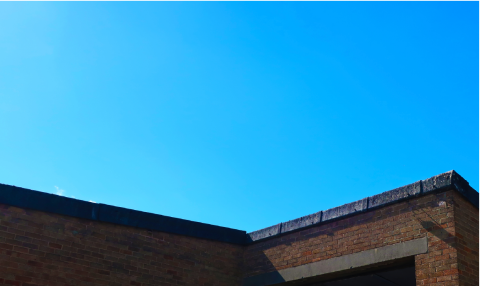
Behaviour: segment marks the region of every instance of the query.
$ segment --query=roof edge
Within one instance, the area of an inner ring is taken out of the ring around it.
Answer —
[[[85,219],[129,226],[206,239],[236,244],[245,244],[246,231],[234,229],[192,221],[161,215],[129,209],[103,204],[99,204],[66,197],[3,184],[0,184],[0,203],[18,207],[59,214]]]
[[[203,223],[129,209],[103,204],[93,203],[4,184],[0,184],[0,203],[19,207],[80,218],[152,230],[229,243],[243,245],[257,242],[302,229],[348,217],[363,212],[375,209],[416,197],[451,189],[455,189],[478,209],[479,205],[479,193],[470,186],[468,182],[453,170],[448,172],[398,188],[388,191],[337,207],[315,213],[249,233],[245,231]]]
[[[455,171],[453,170],[427,179],[418,181],[414,183],[362,199],[357,201],[302,217],[248,233],[247,234],[247,243],[252,243],[264,240],[284,234],[339,219],[343,218],[363,212],[375,209],[412,198],[450,189],[454,189],[462,195],[478,209],[479,207],[479,193],[469,185],[469,183]]]

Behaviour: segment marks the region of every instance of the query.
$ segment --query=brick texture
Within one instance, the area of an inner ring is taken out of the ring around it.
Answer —
[[[478,209],[473,206],[461,196],[457,193],[455,193],[455,226],[457,241],[457,248],[459,275],[459,281],[461,286],[479,286],[479,236],[479,214]]]
[[[128,285],[132,286],[157,285],[240,286],[243,278],[340,256],[359,252],[424,237],[428,239],[428,253],[415,256],[415,272],[417,285],[442,286],[478,286],[478,209],[465,200],[458,192],[451,190],[440,193],[427,195],[294,232],[244,246],[88,220],[14,207],[0,204],[0,285],[32,286],[37,285],[67,286],[100,285]]]
[[[429,253],[415,256],[417,285],[433,285],[437,286],[458,285],[458,271],[455,230],[454,211],[454,191],[448,191],[443,193],[427,195],[329,223],[317,226],[247,246],[244,256],[245,264],[245,277],[301,265],[322,260],[402,242],[423,237],[428,237]]]
[[[420,221],[419,230],[428,237],[428,253],[415,256],[415,265],[417,285],[444,286],[450,286],[459,285],[459,280],[456,245],[454,212],[455,208],[454,197],[455,191],[439,194],[434,198],[431,196],[429,202],[412,211],[418,215],[414,216]]]
[[[13,207],[6,205],[0,205],[0,285],[32,286],[37,285],[67,286],[74,285],[128,285],[132,286],[155,285],[192,285],[211,286],[240,285],[243,247],[237,245],[194,238],[99,222]]]

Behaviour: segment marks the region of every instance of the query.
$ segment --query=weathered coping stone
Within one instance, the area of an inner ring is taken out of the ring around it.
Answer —
[[[281,233],[281,229],[282,225],[281,223],[279,224],[262,229],[252,232],[247,234],[247,243],[250,242],[259,240],[270,237],[275,236]]]
[[[364,211],[367,209],[368,202],[368,198],[363,198],[365,199],[360,200],[347,204],[345,204],[341,206],[329,209],[325,211],[323,211],[322,222],[328,221],[337,218],[356,213]]]
[[[439,192],[448,189],[455,189],[477,208],[479,207],[479,193],[470,186],[466,180],[462,178],[459,174],[452,170],[442,174],[398,188],[388,191],[350,203],[313,214],[305,216],[280,224],[283,227],[275,228],[276,231],[263,231],[270,228],[261,229],[262,234],[260,236],[257,232],[247,233],[248,242],[254,242],[277,236],[289,232],[306,228],[326,222],[347,217],[352,215],[406,200],[415,197],[426,195],[433,192]]]
[[[244,245],[278,236],[283,234],[339,219],[412,198],[449,189],[455,189],[477,208],[479,207],[479,193],[471,187],[468,182],[454,171],[450,171],[431,178],[347,204],[327,210],[315,213],[249,233],[244,231],[181,219],[103,204],[98,204],[13,186],[0,184],[0,203],[30,209],[87,219],[183,235],[212,240]]]
[[[320,222],[322,218],[322,211],[316,213],[298,218],[293,220],[282,223],[281,229],[281,233],[285,233],[291,231],[301,228],[316,224]]]
[[[421,189],[422,181],[419,181],[412,184],[407,185],[399,188],[376,195],[372,196],[368,198],[369,202],[369,208],[372,208],[382,206],[394,202],[419,195],[421,193]]]

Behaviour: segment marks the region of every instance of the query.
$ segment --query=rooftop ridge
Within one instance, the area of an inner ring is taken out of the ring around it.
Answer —
[[[326,222],[342,218],[395,203],[406,200],[411,198],[445,190],[449,188],[453,188],[461,194],[471,203],[477,208],[479,208],[479,193],[469,185],[469,183],[455,171],[451,170],[442,174],[388,191],[323,211],[321,211],[295,219],[258,230],[253,232],[247,233],[247,243],[263,240],[283,234],[317,225]]]
[[[477,208],[479,207],[479,193],[468,184],[469,183],[453,170],[442,174],[353,202],[305,216],[248,233],[245,231],[203,223],[156,214],[103,204],[99,204],[8,185],[0,184],[0,203],[14,206],[86,219],[141,228],[235,244],[245,245],[316,225],[328,222],[416,197],[449,189],[455,189]]]

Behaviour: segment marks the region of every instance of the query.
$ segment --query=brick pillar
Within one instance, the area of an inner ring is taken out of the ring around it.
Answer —
[[[417,285],[442,286],[459,286],[459,272],[457,260],[457,244],[455,234],[454,205],[454,191],[444,193],[437,194],[435,200],[427,203],[422,207],[415,211],[415,216],[422,226],[421,232],[426,233],[428,240],[428,253],[415,256],[415,265]]]
[[[459,285],[464,286],[478,286],[479,284],[479,219],[478,209],[456,192],[455,195],[455,223],[457,250],[457,255],[459,274]]]

